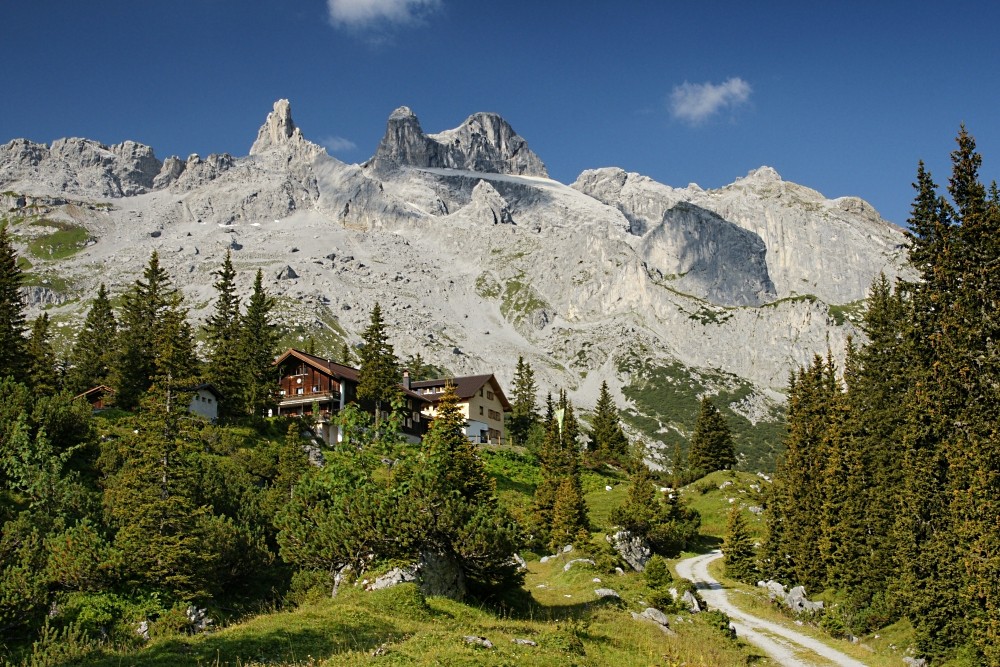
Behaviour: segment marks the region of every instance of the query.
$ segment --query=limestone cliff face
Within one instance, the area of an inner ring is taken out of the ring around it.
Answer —
[[[54,141],[51,147],[21,139],[14,140],[0,147],[0,181],[15,190],[29,189],[21,186],[31,186],[34,194],[67,194],[117,198],[138,195],[153,189],[153,180],[161,170],[161,164],[150,147],[131,141],[109,146],[88,139],[71,138]]]
[[[478,113],[471,116],[458,128],[430,135],[424,133],[416,116],[408,107],[400,107],[390,115],[385,134],[369,164],[377,172],[390,172],[398,167],[443,168],[483,172],[548,177],[543,163],[528,147],[526,141],[514,132],[513,128],[500,116],[490,113]]]
[[[766,270],[777,298],[811,294],[829,303],[848,303],[865,298],[868,288],[881,271],[891,278],[906,274],[903,231],[881,219],[871,206],[857,198],[827,199],[814,190],[783,181],[774,169],[763,167],[718,190],[704,190],[695,185],[684,188],[671,188],[640,175],[613,168],[586,171],[571,186],[621,210],[630,220],[632,234],[645,235],[678,203],[684,202],[714,213],[721,219],[752,233],[762,241],[766,249]]]

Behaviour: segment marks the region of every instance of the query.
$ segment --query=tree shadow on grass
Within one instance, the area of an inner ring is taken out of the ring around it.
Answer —
[[[145,649],[130,655],[110,655],[103,660],[87,664],[100,665],[138,665],[144,667],[174,667],[178,665],[202,665],[214,667],[245,665],[252,662],[267,664],[281,664],[305,662],[310,658],[325,659],[337,654],[352,651],[370,652],[382,644],[402,640],[406,635],[393,625],[383,622],[356,622],[349,625],[338,623],[325,627],[233,633],[223,631],[216,634],[171,639],[157,642]]]

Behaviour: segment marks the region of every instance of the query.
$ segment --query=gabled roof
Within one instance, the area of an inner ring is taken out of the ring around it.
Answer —
[[[178,387],[178,391],[191,392],[196,392],[200,390],[204,390],[214,395],[217,400],[221,400],[223,396],[215,386],[209,383],[203,383],[189,387]]]
[[[510,404],[494,375],[489,373],[483,375],[461,376],[412,382],[411,389],[420,389],[425,390],[424,397],[429,400],[437,401],[444,392],[446,384],[450,382],[454,385],[457,397],[461,400],[467,400],[471,398],[486,384],[491,384],[494,393],[503,406],[505,412],[512,409]]]
[[[359,369],[337,363],[330,360],[303,352],[294,348],[290,348],[275,360],[274,365],[280,365],[290,358],[295,358],[330,376],[348,381],[355,384],[359,384]],[[408,397],[426,402],[427,398],[416,392],[405,389],[401,383],[400,388]]]
[[[109,386],[103,385],[97,385],[75,396],[74,398],[86,398],[88,401],[93,396],[109,394],[114,394],[115,390]]]

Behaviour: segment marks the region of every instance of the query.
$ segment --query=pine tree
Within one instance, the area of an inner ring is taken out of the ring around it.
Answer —
[[[755,561],[755,550],[753,540],[748,526],[740,508],[734,503],[729,513],[727,521],[727,535],[722,548],[727,576],[742,582],[751,583],[756,580],[757,571]]]
[[[23,279],[21,270],[17,264],[17,255],[12,245],[6,225],[0,225],[0,378],[10,376],[19,381],[25,381],[27,376],[25,349],[26,343],[24,336],[25,328],[24,303],[19,291]]]
[[[564,545],[585,543],[588,533],[588,524],[586,514],[586,507],[581,490],[572,478],[567,477],[562,480],[556,491],[552,513],[552,525],[550,530],[549,547],[556,550]]]
[[[400,372],[399,364],[392,346],[388,341],[388,336],[382,315],[380,305],[376,302],[371,314],[370,324],[362,334],[363,343],[360,349],[360,364],[358,378],[357,396],[360,400],[369,402],[374,405],[377,427],[381,419],[382,410],[390,406],[399,392]]]
[[[530,432],[539,419],[536,410],[536,398],[537,388],[534,378],[534,373],[530,365],[519,356],[513,381],[512,402],[512,411],[507,424],[508,439],[510,444],[523,446],[527,443]]]
[[[155,333],[152,384],[151,388],[170,394],[188,391],[196,384],[199,373],[198,362],[194,350],[194,336],[180,294],[175,292],[171,294],[169,303],[161,315],[158,329]]]
[[[629,492],[623,504],[613,510],[610,516],[612,522],[626,531],[645,538],[649,535],[655,520],[657,493],[649,469],[644,463],[640,462],[635,466],[635,470],[631,476]]]
[[[183,411],[168,409],[167,404],[147,397],[141,416],[135,417],[133,432],[116,444],[121,464],[105,471],[105,501],[108,523],[115,531],[114,545],[128,556],[126,566],[129,580],[147,589],[164,589],[181,599],[192,599],[207,593],[213,586],[210,575],[220,545],[206,543],[204,528],[211,510],[197,501],[196,495],[198,475],[197,456],[200,444],[188,421],[182,418]]]
[[[341,349],[340,360],[340,364],[347,366],[351,366],[353,362],[353,356],[349,344],[345,341],[342,345]]]
[[[697,470],[704,474],[718,470],[731,468],[736,462],[734,446],[731,432],[724,418],[709,398],[705,397],[702,401],[688,455],[688,466],[692,471]]]
[[[235,278],[236,274],[231,261],[231,252],[227,250],[227,254],[220,270],[215,273],[218,279],[214,285],[217,295],[215,309],[206,322],[205,329],[207,341],[207,362],[205,370],[205,379],[215,387],[222,395],[219,405],[220,416],[228,416],[234,414],[238,405],[242,376],[241,360],[238,353],[241,330],[240,300],[236,292]]]
[[[82,328],[78,335],[70,356],[70,366],[66,382],[68,390],[75,395],[81,393],[94,386],[110,384],[111,371],[115,361],[118,327],[105,285],[101,283],[98,293],[86,317]]]
[[[628,440],[621,427],[619,420],[619,414],[612,398],[606,382],[602,382],[600,392],[593,419],[589,445],[588,456],[592,465],[603,464],[626,466],[629,462]]]
[[[49,395],[54,393],[58,390],[57,364],[56,355],[51,342],[50,319],[47,313],[43,313],[33,321],[26,347],[26,353],[28,361],[28,382],[35,391],[43,395]]]
[[[587,510],[583,495],[579,469],[580,464],[579,431],[572,404],[568,400],[564,392],[560,392],[559,407],[551,409],[552,417],[548,424],[544,441],[539,456],[542,472],[542,481],[536,489],[533,504],[534,523],[532,529],[537,542],[554,546],[554,542],[572,535],[574,540],[586,534],[590,527],[586,520]],[[557,517],[556,505],[560,497],[562,504]],[[569,502],[578,503],[578,507],[568,507]]]
[[[262,416],[274,402],[277,386],[277,370],[274,363],[279,337],[278,329],[272,319],[275,300],[264,291],[262,270],[258,269],[246,312],[241,320],[237,355],[241,372],[241,386],[238,393],[240,413],[247,416]]]
[[[170,277],[159,263],[158,253],[154,250],[143,275],[124,296],[124,303],[121,315],[118,352],[112,377],[114,382],[116,404],[125,409],[133,409],[137,407],[143,394],[150,388],[156,371],[157,337],[166,311],[176,290],[171,285]]]

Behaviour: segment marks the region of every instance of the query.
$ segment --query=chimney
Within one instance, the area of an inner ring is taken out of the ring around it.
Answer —
[[[410,373],[408,369],[404,369],[402,375],[402,383],[405,389],[410,391],[411,387]]]

